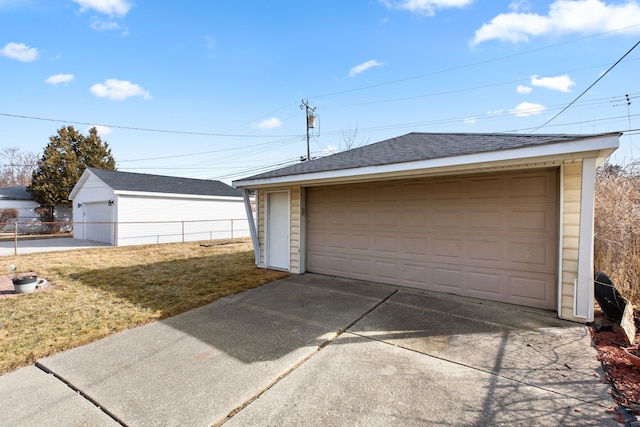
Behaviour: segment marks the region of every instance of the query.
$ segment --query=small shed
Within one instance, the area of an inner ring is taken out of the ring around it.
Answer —
[[[74,238],[102,242],[118,246],[221,239],[249,236],[249,229],[242,192],[220,181],[102,170],[94,168],[87,168],[68,197],[72,200],[74,223]]]
[[[257,194],[257,224],[252,234],[257,265],[264,268],[277,268],[296,274],[312,272],[467,296],[556,311],[559,317],[583,322],[593,320],[593,250],[594,190],[596,169],[618,146],[620,133],[590,135],[536,134],[411,133],[399,137],[235,181],[234,186]]]
[[[18,212],[17,222],[29,222],[39,220],[39,216],[36,210],[40,207],[39,203],[35,202],[25,186],[14,186],[10,187],[0,188],[0,209],[15,208]]]

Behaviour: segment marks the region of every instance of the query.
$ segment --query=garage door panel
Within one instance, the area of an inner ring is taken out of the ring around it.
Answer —
[[[544,233],[548,233],[553,231],[557,222],[556,218],[555,205],[534,205],[521,203],[511,208],[508,218],[509,230],[515,232]]]
[[[341,204],[346,202],[347,190],[346,188],[334,188],[336,187],[332,188],[328,191],[328,202],[331,203],[337,203]]]
[[[396,201],[396,189],[397,191],[396,185],[380,185],[375,187],[375,202],[392,202]]]
[[[428,240],[426,237],[406,236],[400,236],[400,248],[401,253],[405,256],[409,255],[413,255],[421,257],[425,257],[428,252]]]
[[[411,211],[413,210],[402,211],[400,216],[401,222],[401,226],[405,228],[415,229],[416,228],[425,229],[427,225],[427,216],[425,210],[419,210]]]
[[[473,200],[493,201],[497,201],[504,198],[503,184],[503,180],[497,177],[491,178],[473,178],[469,180],[469,198]]]
[[[555,300],[555,293],[550,292],[551,286],[555,281],[553,275],[523,275],[521,276],[511,276],[508,288],[511,292],[509,299],[513,301],[517,304],[541,308],[548,308],[547,304],[552,304]]]
[[[460,180],[454,181],[435,182],[433,185],[433,200],[454,200],[462,198],[462,186]]]
[[[505,212],[497,207],[489,208],[484,207],[482,208],[471,208],[469,212],[470,219],[469,224],[469,229],[472,231],[487,232],[485,231],[499,232],[505,229],[504,228],[506,223],[506,217]]]
[[[423,201],[427,199],[427,183],[421,183],[409,182],[411,183],[406,183],[401,186],[402,201],[410,202]]]
[[[332,233],[327,233],[327,239],[326,244],[329,248],[336,249],[347,249],[346,237],[344,234]]]
[[[352,234],[348,237],[351,244],[351,249],[359,251],[367,251],[371,248],[370,240],[371,236],[366,234]]]
[[[421,288],[426,289],[428,283],[430,283],[430,277],[431,275],[428,268],[424,265],[420,264],[403,264],[401,271],[401,276],[402,280],[401,285],[405,286]]]
[[[443,237],[435,237],[432,239],[433,243],[432,252],[432,257],[435,261],[450,262],[453,260],[462,260],[464,256],[464,245],[462,239],[449,238]]]
[[[380,227],[395,229],[397,225],[397,220],[398,214],[396,211],[389,209],[383,209],[385,210],[375,211],[374,215],[375,221],[375,226]]]
[[[551,178],[548,174],[542,172],[538,174],[530,174],[526,176],[514,176],[509,179],[509,197],[515,199],[525,199],[541,201],[545,201],[546,200],[552,202],[555,198],[555,185],[552,185]]]
[[[377,277],[381,279],[385,279],[396,280],[399,276],[400,268],[397,262],[389,261],[385,261],[379,260],[374,262],[374,273]]]
[[[557,220],[557,170],[546,170],[448,179],[416,179],[404,181],[339,186],[345,191],[330,191],[331,186],[307,188],[307,271],[348,277],[496,300],[554,310],[556,297]],[[327,211],[334,215],[344,214],[345,224],[331,223]],[[327,194],[345,195],[344,203],[330,203]]]
[[[397,242],[397,236],[393,235],[374,235],[374,249],[379,255],[384,256],[396,256],[398,251]]]
[[[464,216],[460,208],[456,209],[448,209],[444,210],[438,209],[434,210],[432,214],[433,222],[433,231],[441,231],[451,229],[459,229],[464,226],[463,223],[463,218]]]
[[[369,211],[365,210],[352,210],[350,217],[350,221],[351,225],[356,227],[359,226],[368,226],[370,223],[370,215]]]
[[[350,190],[350,202],[353,203],[362,203],[360,202],[368,203],[369,199],[369,186],[359,186],[357,187],[352,187]]]
[[[510,263],[509,267],[515,270],[522,270],[546,272],[548,264],[553,263],[554,253],[551,252],[545,242],[525,242],[521,243],[511,243],[508,245],[509,263]]]
[[[503,241],[497,240],[484,240],[469,240],[467,243],[467,247],[469,260],[485,264],[489,263],[498,268],[504,261]]]
[[[504,287],[502,284],[502,278],[500,274],[496,273],[491,273],[487,271],[478,271],[470,270],[468,276],[468,284],[469,294],[487,299],[502,299],[501,297]]]
[[[440,267],[434,267],[432,276],[433,284],[432,289],[438,291],[457,294],[462,292],[464,282],[463,278],[464,274],[461,268],[454,268],[452,265],[452,268]]]

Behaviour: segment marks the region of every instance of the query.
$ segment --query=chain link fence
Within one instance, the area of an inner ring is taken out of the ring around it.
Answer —
[[[121,246],[198,241],[209,241],[250,237],[250,231],[248,222],[246,218],[232,219],[189,221],[118,222],[45,222],[37,221],[0,223],[0,241],[5,248],[12,241],[16,255],[21,242],[36,240],[58,238],[73,238],[117,246]]]

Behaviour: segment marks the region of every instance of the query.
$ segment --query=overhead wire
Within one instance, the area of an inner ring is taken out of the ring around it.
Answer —
[[[601,80],[627,56],[640,44],[640,41],[638,41],[619,59],[608,69],[601,75],[588,87],[568,104],[559,112],[544,123],[532,131],[535,132],[544,127],[563,113],[585,94]]]

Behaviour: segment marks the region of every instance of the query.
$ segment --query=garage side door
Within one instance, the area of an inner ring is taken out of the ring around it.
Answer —
[[[85,229],[84,235],[86,240],[113,244],[114,233],[113,216],[113,206],[109,206],[107,201],[91,203],[84,203],[83,206],[86,212],[84,225]]]
[[[384,182],[307,188],[307,271],[431,290],[554,310],[556,303],[557,204],[557,171],[553,169],[514,174],[486,175],[439,179]]]

